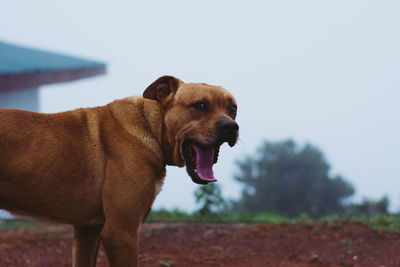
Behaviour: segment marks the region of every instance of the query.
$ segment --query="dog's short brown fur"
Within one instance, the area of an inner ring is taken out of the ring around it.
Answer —
[[[105,249],[111,266],[137,266],[138,234],[140,226],[150,208],[163,182],[166,165],[187,166],[183,143],[197,143],[204,147],[215,146],[215,160],[218,153],[219,145],[226,141],[232,146],[236,143],[238,128],[234,121],[236,116],[236,102],[232,95],[223,88],[204,84],[188,84],[170,76],[163,76],[149,86],[141,97],[131,97],[115,101],[105,106],[94,108],[89,108],[54,114],[43,114],[25,111],[9,110],[0,110],[0,208],[16,213],[68,223],[74,225],[73,266],[95,266],[98,248],[101,241]],[[203,184],[209,182],[198,177],[196,166],[192,166],[190,175],[194,181]]]

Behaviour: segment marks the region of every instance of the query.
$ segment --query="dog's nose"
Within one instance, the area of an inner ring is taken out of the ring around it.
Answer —
[[[226,119],[227,120],[222,120],[218,122],[217,128],[219,133],[219,141],[223,143],[223,142],[227,141],[230,147],[234,146],[237,140],[239,127],[237,123],[235,121]]]
[[[235,121],[231,120],[220,120],[219,123],[218,127],[220,130],[222,134],[233,134],[238,132],[239,128],[238,124]]]

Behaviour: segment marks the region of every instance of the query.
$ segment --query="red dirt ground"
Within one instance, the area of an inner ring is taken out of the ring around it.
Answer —
[[[302,225],[284,225],[264,224],[250,225],[237,223],[231,224],[171,223],[148,223],[143,225],[140,238],[140,266],[274,266],[288,266],[292,267],[309,266],[367,266],[384,267],[400,266],[400,235],[377,232],[363,225],[354,223],[343,224],[339,227],[331,227],[315,225],[308,226]],[[38,228],[32,229],[0,230],[0,266],[71,266],[71,252],[72,228],[66,225],[40,224]],[[98,266],[108,266],[104,251],[99,252]]]

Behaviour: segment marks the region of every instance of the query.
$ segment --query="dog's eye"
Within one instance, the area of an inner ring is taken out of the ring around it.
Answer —
[[[237,106],[235,104],[231,104],[229,108],[229,113],[233,115],[236,115],[237,111]]]
[[[199,111],[206,112],[208,111],[208,108],[206,104],[202,102],[198,102],[194,104],[193,103],[192,107]]]

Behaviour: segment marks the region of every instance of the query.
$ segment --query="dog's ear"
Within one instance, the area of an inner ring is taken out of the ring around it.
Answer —
[[[177,89],[182,82],[178,79],[172,76],[163,76],[159,78],[149,86],[147,88],[144,92],[143,95],[144,98],[160,101],[165,98],[171,94],[175,94],[177,90]]]

